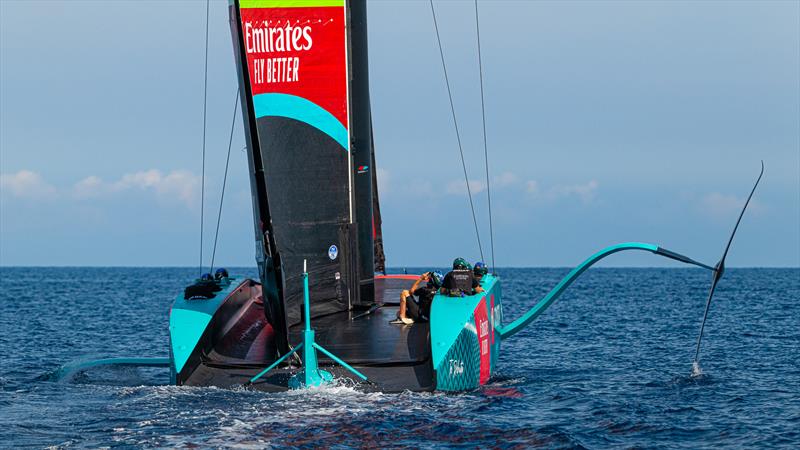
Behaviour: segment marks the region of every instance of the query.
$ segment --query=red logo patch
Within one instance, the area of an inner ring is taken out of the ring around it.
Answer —
[[[491,374],[491,365],[490,324],[488,319],[486,301],[485,295],[479,303],[474,311],[475,324],[477,330],[480,355],[480,372],[479,383],[482,385],[487,382]]]

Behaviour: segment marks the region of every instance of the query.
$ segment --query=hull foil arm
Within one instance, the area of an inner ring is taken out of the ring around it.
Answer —
[[[714,271],[714,267],[696,261],[688,257],[649,243],[629,242],[606,247],[585,260],[560,281],[552,290],[521,317],[506,326],[502,326],[497,329],[502,339],[507,339],[520,331],[537,318],[558,299],[569,286],[584,272],[594,264],[608,256],[618,252],[629,250],[637,250],[646,251],[675,260]]]

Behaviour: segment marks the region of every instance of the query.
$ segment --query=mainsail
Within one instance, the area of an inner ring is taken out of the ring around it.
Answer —
[[[270,321],[284,336],[288,327],[300,322],[302,298],[301,274],[306,260],[311,278],[311,316],[319,316],[346,310],[374,301],[374,288],[370,290],[373,271],[371,145],[366,47],[366,3],[362,0],[350,5],[341,0],[239,0],[231,5],[231,23],[242,91],[256,228],[257,259],[267,298]],[[350,14],[363,29],[348,34]],[[359,243],[368,248],[369,252],[359,251]],[[350,67],[364,67],[351,73]]]

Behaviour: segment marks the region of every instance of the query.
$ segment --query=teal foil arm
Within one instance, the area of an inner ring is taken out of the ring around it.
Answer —
[[[526,313],[521,317],[506,326],[500,327],[495,330],[499,333],[502,339],[512,336],[524,328],[533,321],[558,299],[565,290],[585,271],[590,267],[602,259],[610,255],[621,251],[632,250],[642,250],[651,252],[656,254],[660,254],[660,248],[656,245],[646,243],[630,242],[607,247],[596,253],[576,267],[554,287],[551,291]]]

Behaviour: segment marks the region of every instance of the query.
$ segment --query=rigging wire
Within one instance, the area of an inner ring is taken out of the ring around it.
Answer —
[[[203,124],[202,158],[201,181],[201,195],[200,228],[200,255],[199,262],[201,277],[203,272],[203,245],[204,223],[204,193],[205,171],[206,140],[207,108],[207,91],[208,69],[208,46],[209,24],[209,14],[210,0],[206,0],[206,14],[205,37],[205,56],[204,79]]]
[[[493,272],[495,269],[495,258],[493,232],[492,207],[490,189],[490,183],[487,139],[485,113],[484,91],[483,80],[482,63],[479,22],[478,0],[474,0],[475,12],[475,18],[477,41],[477,46],[480,81],[481,106],[483,133],[484,159],[485,159],[486,179],[488,210],[489,219],[490,241],[491,255],[492,263],[491,267]]]
[[[216,251],[220,226],[226,183],[228,174],[229,164],[232,146],[232,140],[235,128],[236,115],[239,104],[239,100],[240,88],[237,88],[232,121],[227,152],[226,162],[224,174],[217,220],[211,262],[209,271],[213,272]]]
[[[450,107],[456,134],[467,191],[479,249],[482,261],[484,258],[473,200],[470,187],[460,135],[448,76],[436,16],[433,0],[429,0],[433,18],[441,61],[449,99]]]

